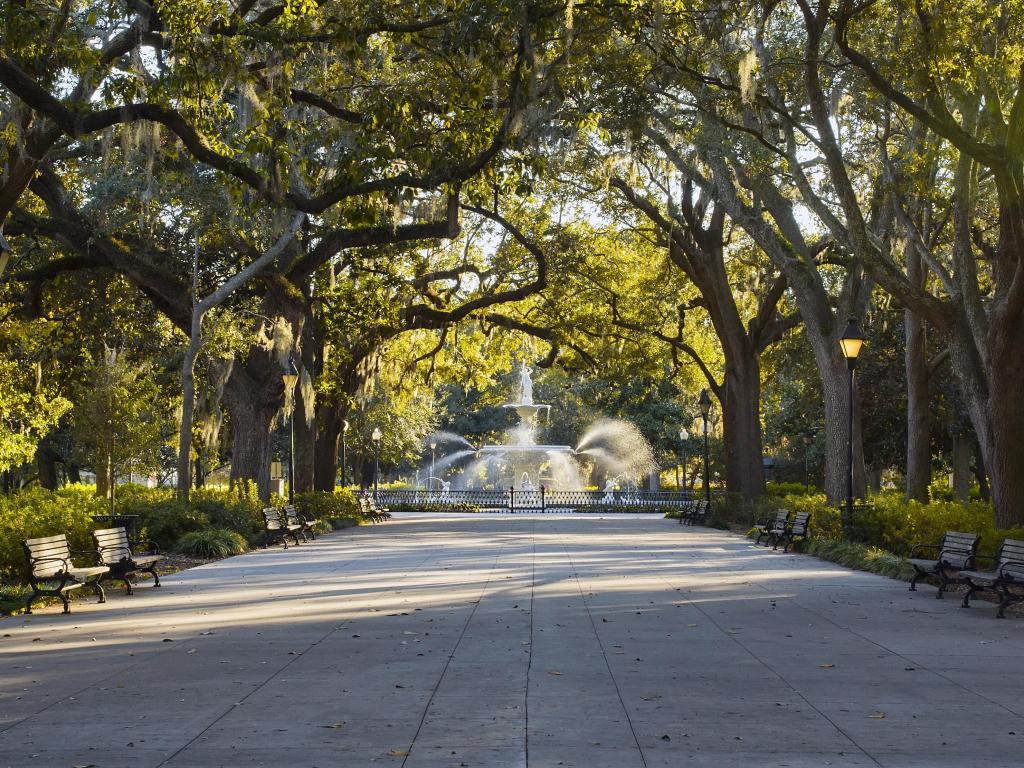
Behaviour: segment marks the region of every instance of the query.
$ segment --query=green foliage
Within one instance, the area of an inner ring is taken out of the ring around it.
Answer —
[[[248,544],[245,538],[236,531],[218,528],[211,528],[186,534],[177,543],[176,550],[184,554],[204,558],[221,558],[243,553],[248,550]]]
[[[132,486],[119,486],[117,490],[120,500],[116,506],[119,513],[139,516],[138,527],[140,535],[154,542],[162,548],[173,548],[179,539],[188,533],[198,531],[209,526],[209,521],[206,516],[177,499],[171,489],[148,489],[137,487],[125,495],[123,490]]]
[[[158,468],[159,449],[166,443],[164,428],[168,415],[151,363],[129,360],[117,350],[106,349],[101,358],[92,365],[88,372],[91,389],[75,413],[75,436],[82,451],[82,466],[92,466],[97,475],[97,492],[102,493],[112,472],[121,475],[132,471],[145,472]]]
[[[196,489],[190,493],[190,504],[193,509],[205,516],[213,528],[225,528],[236,532],[251,540],[263,527],[262,509],[264,505],[259,498],[257,488],[253,482],[236,483],[233,488],[227,489],[213,487]]]
[[[346,518],[360,519],[361,515],[359,503],[355,495],[347,489],[339,488],[332,493],[322,492],[309,492],[297,494],[295,498],[295,505],[298,512],[306,518],[326,520]]]
[[[933,501],[928,504],[904,501],[898,493],[885,493],[870,497],[871,508],[859,514],[856,520],[855,533],[861,538],[890,551],[906,555],[915,544],[937,544],[945,532],[949,530],[977,533],[982,537],[980,551],[984,554],[992,555],[1004,538],[1024,539],[1024,529],[999,530],[994,525],[991,505],[984,502]]]
[[[0,472],[32,460],[38,441],[48,433],[71,407],[71,402],[57,393],[50,376],[45,377],[41,359],[45,354],[45,346],[53,332],[55,324],[20,322],[7,316],[0,330]]]
[[[17,578],[24,574],[24,556],[22,543],[25,539],[66,533],[73,549],[92,549],[91,532],[94,528],[92,516],[106,511],[102,500],[95,497],[91,489],[84,486],[70,486],[55,492],[33,487],[11,496],[0,496],[0,577]]]
[[[905,559],[881,548],[854,542],[833,539],[813,538],[802,544],[803,551],[816,557],[848,567],[866,571],[893,578],[909,581],[913,571]]]

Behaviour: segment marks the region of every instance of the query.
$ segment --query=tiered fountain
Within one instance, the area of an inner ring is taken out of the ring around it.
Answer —
[[[581,472],[572,446],[536,444],[540,412],[549,418],[551,405],[534,403],[532,378],[529,368],[524,361],[520,367],[520,385],[517,402],[506,403],[504,407],[515,411],[519,418],[519,425],[508,430],[509,442],[500,445],[490,444],[481,446],[476,453],[476,458],[465,470],[460,488],[514,488],[525,491],[538,490],[542,485],[549,489],[566,490],[580,490],[583,486]]]

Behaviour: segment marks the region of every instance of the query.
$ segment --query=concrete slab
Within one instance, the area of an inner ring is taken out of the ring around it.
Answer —
[[[383,526],[349,529],[297,548],[256,552],[169,577],[160,590],[142,584],[132,598],[115,592],[105,605],[78,601],[69,617],[50,609],[0,622],[0,766],[207,768],[214,766],[438,768],[442,766],[632,768],[751,765],[788,767],[1020,765],[1024,748],[1024,624],[1017,615],[999,622],[987,603],[963,610],[956,599],[936,600],[930,587],[911,594],[899,583],[796,555],[767,551],[728,533],[688,528],[650,516],[492,515],[404,515]]]

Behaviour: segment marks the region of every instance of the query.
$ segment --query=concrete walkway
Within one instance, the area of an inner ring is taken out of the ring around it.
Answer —
[[[1016,767],[1024,763],[1024,620],[997,621],[988,602],[964,611],[955,597],[939,602],[930,586],[913,595],[904,584],[753,546],[735,536],[642,516],[409,516],[378,526],[348,530],[298,548],[261,551],[178,574],[157,591],[144,583],[131,598],[115,592],[106,605],[78,602],[68,618],[51,609],[0,621],[0,766],[190,767],[271,766],[277,768],[403,766],[638,768],[662,766],[781,766]]]

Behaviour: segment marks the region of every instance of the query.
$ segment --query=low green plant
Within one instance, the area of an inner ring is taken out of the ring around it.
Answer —
[[[106,513],[106,500],[95,496],[94,489],[80,485],[72,485],[56,491],[49,491],[36,486],[8,496],[0,496],[0,576],[14,581],[23,577],[25,565],[22,543],[25,539],[65,533],[73,549],[92,549],[91,532],[94,527],[92,516]]]
[[[354,518],[358,519],[362,517],[359,503],[357,498],[350,490],[343,488],[339,488],[332,492],[306,492],[295,495],[295,506],[299,513],[310,519]]]
[[[914,571],[905,558],[880,548],[856,542],[819,538],[809,540],[802,546],[806,553],[827,561],[897,579],[909,581]]]
[[[245,537],[233,530],[212,528],[186,533],[177,543],[176,550],[180,553],[203,558],[221,558],[239,554],[248,550],[248,545]]]
[[[190,506],[204,515],[212,527],[232,530],[241,534],[248,540],[252,540],[261,530],[263,526],[262,510],[264,506],[258,495],[258,490],[255,484],[249,481],[236,483],[232,488],[205,488],[197,489],[190,494]]]

